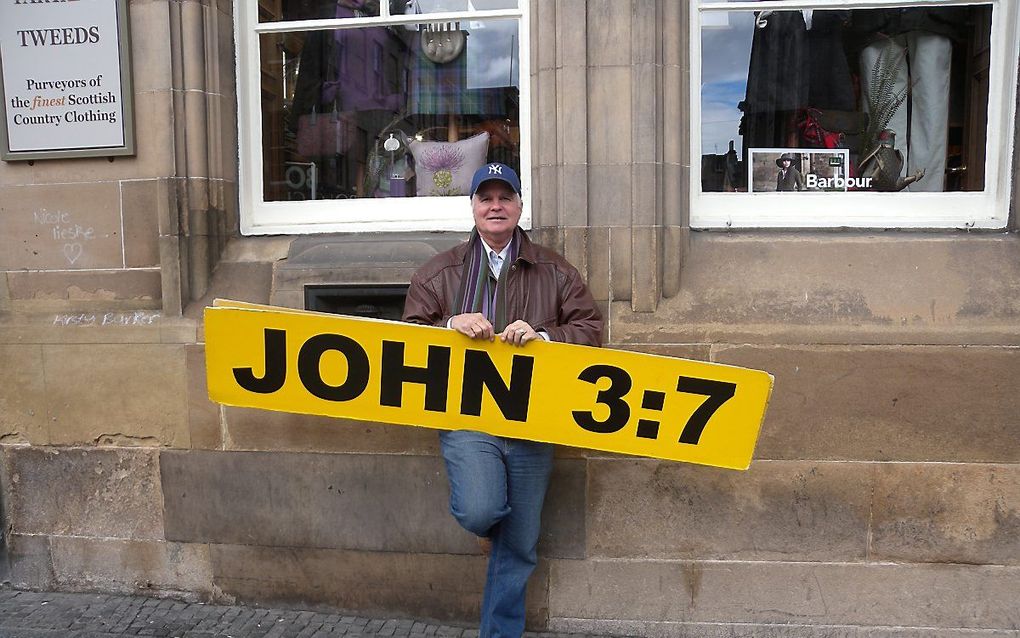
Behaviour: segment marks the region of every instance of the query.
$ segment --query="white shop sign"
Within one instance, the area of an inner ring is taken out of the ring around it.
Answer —
[[[134,154],[133,118],[127,0],[0,0],[0,96],[4,118],[0,133],[2,160],[125,155]]]

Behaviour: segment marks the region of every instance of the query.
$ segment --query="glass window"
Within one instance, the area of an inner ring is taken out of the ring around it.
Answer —
[[[704,0],[696,17],[701,31],[694,43],[700,78],[696,107],[701,115],[694,155],[700,157],[691,224],[710,226],[929,226],[1002,227],[1008,207],[1002,199],[1011,153],[989,139],[1012,140],[1012,117],[990,119],[990,115],[1013,112],[1016,82],[1016,8],[993,1],[977,4],[930,1],[878,7],[868,0],[835,3],[820,1],[815,8],[787,10],[782,2],[738,3]],[[990,86],[989,77],[1008,77],[1006,84]],[[997,38],[1003,47],[990,46]]]
[[[519,170],[526,190],[530,181],[527,115],[527,70],[522,68],[523,11],[511,0],[417,0],[385,3],[351,0],[288,3],[274,23],[265,7],[272,0],[261,0],[258,24],[250,26],[247,45],[257,53],[258,69],[246,71],[241,47],[242,218],[245,232],[323,232],[345,230],[467,229],[470,225],[466,197],[473,171],[490,161],[504,162]]]

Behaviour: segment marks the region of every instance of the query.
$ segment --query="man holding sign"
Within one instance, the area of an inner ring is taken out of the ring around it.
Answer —
[[[577,270],[556,252],[533,244],[518,226],[522,210],[520,181],[513,168],[495,162],[481,167],[473,177],[470,195],[475,227],[468,241],[429,260],[410,280],[403,320],[426,325],[445,326],[474,339],[499,340],[520,347],[537,338],[593,346],[601,345],[603,318]],[[550,444],[501,437],[468,430],[442,431],[441,445],[450,484],[450,511],[463,527],[478,536],[482,547],[490,553],[481,615],[480,638],[519,637],[524,629],[526,583],[536,564],[541,511],[552,466],[553,448]]]

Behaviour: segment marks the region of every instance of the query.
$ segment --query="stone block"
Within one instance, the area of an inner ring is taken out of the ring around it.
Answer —
[[[654,64],[661,63],[660,44],[663,28],[662,5],[671,3],[663,3],[656,0],[634,0],[631,9],[631,64]]]
[[[214,582],[219,591],[241,603],[274,604],[303,607],[325,605],[340,611],[350,611],[359,615],[405,616],[477,624],[485,575],[485,558],[478,556],[362,552],[324,549],[276,548],[214,544],[210,549],[213,564]],[[542,630],[548,617],[548,564],[541,559],[528,585],[526,620],[528,630]]]
[[[24,444],[45,445],[48,441],[48,432],[46,420],[46,397],[44,383],[41,347],[36,345],[0,345],[0,393],[0,444]]]
[[[663,45],[662,60],[664,65],[678,66],[685,63],[689,50],[686,46],[687,34],[687,15],[690,9],[682,3],[674,2],[664,2],[662,6],[662,20],[661,24]]]
[[[549,166],[558,163],[557,142],[558,115],[557,110],[558,95],[557,88],[557,72],[552,69],[538,73],[536,85],[535,125],[533,129],[533,144],[535,160],[539,166]]]
[[[556,29],[556,2],[540,2],[531,6],[531,36],[533,52],[532,59],[536,63],[531,71],[544,71],[558,67],[557,58]]]
[[[681,221],[682,209],[688,207],[688,202],[684,199],[686,191],[682,190],[679,181],[683,176],[682,167],[677,163],[665,163],[661,166],[662,176],[662,187],[663,199],[662,222],[665,227],[680,227]],[[679,278],[679,271],[677,267],[677,277]]]
[[[881,464],[876,467],[870,559],[885,561],[1020,565],[1020,466],[981,464]]]
[[[486,562],[483,556],[421,553],[373,552],[285,547],[265,547],[226,544],[210,546],[214,585],[224,594],[244,603],[305,605],[326,604],[338,609],[356,611],[359,615],[396,614],[442,620],[477,621],[484,583]]]
[[[871,498],[871,467],[852,464],[797,462],[757,462],[746,472],[652,460],[620,460],[589,460],[588,556],[612,558],[718,559],[829,561],[854,561],[866,558]]]
[[[16,310],[44,312],[51,311],[57,312],[76,311],[155,309],[160,307],[161,288],[159,270],[150,270],[52,271],[20,271],[8,273],[12,307]]]
[[[632,121],[631,100],[632,79],[630,66],[610,66],[608,67],[593,67],[588,69],[588,107],[587,111],[588,149],[588,161],[593,164],[602,165],[613,165],[627,167],[631,161],[632,137],[631,127],[628,123]],[[621,188],[620,182],[611,180],[608,185]]]
[[[1020,568],[952,565],[737,562],[625,561],[559,561],[552,561],[550,579],[550,618],[603,620],[604,630],[620,630],[624,625],[614,625],[614,621],[655,621],[752,624],[771,623],[802,625],[912,627],[939,629],[1003,630],[1017,627],[1016,593],[1020,587]]]
[[[703,361],[711,361],[711,346],[704,344],[643,344],[639,345],[623,344],[612,344],[615,349],[639,352],[649,354]]]
[[[588,189],[587,166],[583,164],[567,164],[558,167],[558,199],[557,208],[559,212],[560,225],[566,227],[579,227],[588,232]]]
[[[150,310],[110,311],[86,311],[74,310],[42,314],[13,313],[0,322],[0,343],[13,344],[37,344],[136,343],[151,343],[160,341],[161,314]]]
[[[304,292],[300,290],[273,290],[270,295],[270,304],[278,306],[296,309],[304,309]]]
[[[173,543],[151,540],[134,540],[61,537],[51,538],[55,583],[63,591],[96,591],[143,594],[147,595],[181,593],[188,598],[200,597],[208,599],[212,594],[212,571],[208,546]]]
[[[630,299],[632,291],[632,237],[631,228],[624,226],[615,226],[610,229],[610,246],[612,299]],[[625,210],[620,213],[623,218],[627,215],[627,211]],[[614,323],[616,318],[614,309],[613,319]],[[627,307],[631,307],[628,302]]]
[[[222,427],[220,421],[220,406],[209,399],[207,385],[205,353],[205,346],[190,344],[185,347],[187,378],[188,414],[190,438],[190,447],[194,449],[221,449],[223,445]]]
[[[232,95],[236,92],[235,75],[235,52],[233,34],[232,11],[221,12],[220,18],[216,22],[217,59],[218,81],[217,85],[210,87],[212,91],[225,95]]]
[[[200,299],[189,304],[184,312],[186,317],[202,321],[204,309],[212,304],[216,298],[263,304],[269,303],[273,276],[273,264],[265,262],[225,262],[221,261],[216,267],[205,293]]]
[[[106,449],[75,449],[10,447],[5,450],[9,475],[9,502],[5,505],[12,531],[21,534],[62,535],[139,539],[161,539],[163,530],[163,522],[156,453],[150,450]]]
[[[296,236],[252,236],[254,237],[232,238],[226,247],[220,262],[275,262],[286,258],[291,245],[295,240]]]
[[[159,342],[165,344],[177,344],[192,345],[201,340],[199,326],[197,321],[184,317],[179,317],[161,316],[159,323]]]
[[[633,0],[588,0],[586,13],[588,62],[589,66],[625,66],[631,64],[632,28],[632,20],[634,20]]]
[[[760,235],[754,234],[695,233],[683,268],[684,294],[667,303],[657,323],[678,326],[712,326],[716,340],[753,338],[756,342],[776,343],[776,333],[802,327],[814,328],[783,339],[819,343],[815,332],[825,329],[828,343],[1014,343],[1010,341],[975,341],[964,330],[997,330],[1005,336],[1014,325],[1020,297],[1020,240],[1013,235],[945,238],[924,235],[896,237],[835,234]]]
[[[558,152],[557,161],[566,164],[585,164],[588,160],[588,92],[587,73],[584,67],[564,67],[556,71],[556,112],[554,120],[556,124],[555,137]],[[574,200],[573,206],[584,208]]]
[[[632,185],[631,196],[631,213],[630,218],[636,233],[639,226],[645,234],[650,231],[657,232],[661,222],[659,178],[659,167],[653,163],[642,163],[631,166]],[[657,241],[648,241],[648,235],[642,238],[642,243],[648,246],[650,251],[655,251]]]
[[[6,272],[0,272],[0,313],[6,313],[10,312],[11,308],[10,294]]]
[[[238,189],[237,182],[239,173],[238,160],[238,154],[233,152],[223,152],[221,173],[224,177],[225,186],[226,208],[228,215],[228,227],[232,236],[239,234],[238,207]],[[237,104],[233,95],[223,96],[222,112],[219,142],[224,149],[238,149],[238,137]]]
[[[588,275],[587,280],[589,288],[594,298],[598,301],[609,301],[611,294],[610,282],[611,278],[611,252],[610,231],[609,227],[593,227],[588,229],[588,239],[589,253],[587,257],[588,265]],[[609,314],[604,311],[603,316],[608,326]],[[604,340],[608,340],[609,334],[603,334]]]
[[[775,387],[761,433],[755,457],[765,459],[825,459],[903,461],[1019,462],[1020,453],[1015,436],[1020,410],[1020,396],[1006,379],[1015,378],[1020,367],[1020,351],[1009,348],[889,347],[741,347],[722,349],[716,356],[716,362],[766,370],[775,375]]]
[[[61,445],[96,444],[188,447],[189,441],[185,346],[147,344],[97,345],[46,345],[43,349],[51,443]]]
[[[54,588],[54,578],[49,537],[17,534],[8,534],[0,539],[0,585],[7,585],[16,589],[47,590]]]
[[[174,541],[379,551],[477,554],[475,539],[460,527],[448,513],[449,494],[443,460],[433,457],[382,455],[352,455],[240,452],[164,451],[161,461],[167,539]],[[583,462],[558,461],[549,496],[544,534],[539,551],[545,556],[574,556],[583,551],[583,521],[584,499],[576,496],[584,481]]]
[[[632,202],[632,181],[631,166],[588,165],[588,217],[589,225],[595,227],[627,227],[631,224]],[[619,249],[615,236],[613,249]],[[614,280],[618,277],[614,268]],[[625,229],[627,233],[629,238],[629,229]]]
[[[91,184],[66,184],[4,187],[0,189],[0,264],[0,270],[34,270],[118,268],[123,266],[119,191],[118,184],[106,182]]]
[[[691,229],[673,225],[664,226],[663,243],[663,297],[668,299],[680,293],[681,279],[681,267],[687,243],[686,238]]]
[[[169,18],[166,2],[133,2],[130,8],[130,16],[131,32],[136,35],[131,38],[133,90],[138,93],[161,90],[170,90],[172,83],[170,45],[171,40]]]
[[[632,230],[632,283],[631,296],[632,306],[635,311],[651,312],[655,309],[661,294],[661,281],[659,257],[661,249],[660,243],[661,229],[657,227],[641,226],[635,226]]]
[[[586,6],[588,0],[555,0],[556,14],[554,41],[556,45],[557,67],[584,67],[588,64]]]
[[[629,124],[632,130],[632,146],[631,150],[633,161],[640,165],[647,164],[654,165],[658,163],[660,154],[659,147],[674,144],[673,140],[664,141],[661,121],[658,114],[661,109],[661,99],[662,88],[659,84],[660,67],[652,63],[642,63],[631,66],[632,83],[631,90],[631,99],[632,119]],[[648,207],[654,211],[654,198],[653,205]],[[655,190],[651,188],[649,192],[654,194]]]
[[[431,457],[234,452],[166,452],[161,459],[167,539],[180,541],[275,546],[356,549],[378,551],[406,551],[475,553],[478,547],[447,513],[447,485],[441,460]]]
[[[544,227],[555,228],[560,227],[558,216],[564,212],[559,209],[557,197],[560,166],[539,166],[533,169],[532,196],[526,205],[532,216],[532,230]],[[537,241],[539,232],[533,230],[530,234],[532,241]]]
[[[585,516],[587,506],[586,487],[587,475],[586,462],[582,459],[561,458],[558,454],[550,480],[550,484],[544,505],[542,518],[543,522],[538,551],[541,557],[568,558],[583,558],[585,554],[586,527]]]
[[[577,634],[602,635],[611,633],[649,638],[732,638],[736,637],[759,638],[973,638],[1004,638],[1017,635],[1013,629],[988,630],[887,627],[877,627],[818,624],[814,625],[792,625],[784,623],[748,623],[604,620],[567,618],[552,618],[549,624],[549,631]]]
[[[161,189],[159,180],[124,181],[121,185],[121,209],[123,218],[124,238],[124,266],[131,267],[159,266],[159,233],[157,212],[162,204],[159,198],[165,195],[165,189]]]
[[[225,407],[226,448],[232,450],[307,452],[402,454],[436,455],[439,449],[437,432],[430,429],[345,419],[243,408]]]
[[[587,278],[587,229],[583,227],[566,227],[562,229],[564,248],[562,255],[565,258],[578,270],[582,278]]]

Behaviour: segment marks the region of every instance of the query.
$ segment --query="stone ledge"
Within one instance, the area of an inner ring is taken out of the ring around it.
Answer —
[[[69,310],[57,310],[50,312],[22,312],[0,313],[0,344],[185,344],[199,341],[199,322],[189,318],[166,316],[158,309],[126,308],[122,310],[90,310],[77,308]]]
[[[671,623],[837,625],[910,627],[951,630],[970,629],[1005,630],[1017,627],[1016,593],[1020,587],[1020,568],[992,566],[828,563],[657,561],[632,560],[598,561],[553,560],[550,575],[550,618],[600,620],[605,631],[615,622],[662,621]]]

